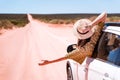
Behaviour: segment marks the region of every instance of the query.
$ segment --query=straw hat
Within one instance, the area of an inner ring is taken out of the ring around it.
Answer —
[[[75,23],[73,27],[73,31],[74,35],[78,37],[80,39],[85,39],[89,38],[93,35],[95,31],[95,27],[93,25],[92,29],[91,26],[88,25],[92,22],[90,20],[86,19],[81,19],[79,20]]]

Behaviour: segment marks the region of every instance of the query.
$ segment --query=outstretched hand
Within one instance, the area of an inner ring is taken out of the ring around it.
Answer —
[[[41,60],[44,61],[38,64],[38,65],[43,66],[41,65],[46,65],[52,63],[58,62],[66,59],[66,57],[63,57],[49,61],[47,60]]]
[[[49,64],[50,63],[52,62],[47,60],[41,60],[44,62],[39,63],[40,66]]]

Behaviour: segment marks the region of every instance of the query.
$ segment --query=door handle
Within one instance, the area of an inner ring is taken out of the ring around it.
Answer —
[[[105,77],[109,77],[109,74],[107,73],[104,74]]]
[[[103,79],[104,80],[113,80],[110,78],[108,73],[105,73]]]

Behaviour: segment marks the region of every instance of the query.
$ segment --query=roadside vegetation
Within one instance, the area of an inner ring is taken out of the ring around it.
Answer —
[[[92,14],[92,17],[88,16],[84,16],[80,17],[82,16],[75,17],[71,17],[70,15],[70,17],[66,15],[67,16],[64,15],[60,16],[52,15],[51,17],[45,16],[33,16],[33,18],[37,19],[43,22],[53,24],[74,24],[76,20],[77,21],[79,19],[83,18],[87,18],[91,20],[93,20],[98,16],[93,16]],[[24,16],[16,18],[18,17],[14,16],[16,17],[12,16],[14,17],[9,17],[10,15],[7,17],[4,16],[0,17],[0,29],[4,29],[2,28],[7,29],[12,29],[11,25],[12,26],[19,27],[23,27],[24,26],[28,23],[27,16],[24,15]],[[116,15],[112,16],[108,16],[106,22],[120,22],[120,17],[118,16],[114,16]]]

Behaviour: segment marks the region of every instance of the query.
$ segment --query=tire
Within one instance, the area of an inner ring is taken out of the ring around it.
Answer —
[[[72,70],[70,64],[70,63],[71,62],[67,61],[66,69],[67,75],[67,80],[73,80]]]

